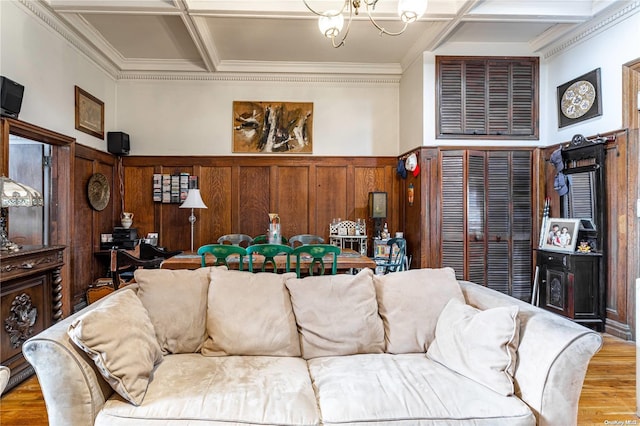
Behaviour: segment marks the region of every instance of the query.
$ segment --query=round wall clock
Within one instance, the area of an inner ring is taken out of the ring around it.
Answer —
[[[107,179],[102,173],[95,173],[90,178],[87,186],[87,190],[89,202],[93,209],[100,211],[104,209],[108,204],[110,196],[110,187]]]
[[[561,110],[564,116],[573,119],[581,117],[589,111],[593,105],[596,97],[596,90],[592,83],[584,80],[580,80],[569,86],[563,93],[561,101]]]

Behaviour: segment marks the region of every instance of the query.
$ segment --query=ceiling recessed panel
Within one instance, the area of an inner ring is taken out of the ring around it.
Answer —
[[[549,29],[554,24],[548,23],[514,22],[464,22],[456,28],[447,41],[454,42],[476,42],[491,43],[510,42],[514,43],[523,42],[528,42],[533,38]]]
[[[83,18],[90,24],[126,59],[144,59],[177,60],[199,61],[201,58],[195,46],[180,17],[171,15],[137,15],[115,14],[84,14]]]
[[[326,38],[319,32],[316,19],[293,20],[289,19],[260,19],[224,18],[207,18],[207,23],[221,60],[253,60],[262,61],[329,62],[369,63],[373,62],[392,63],[399,63],[408,50],[420,37],[427,28],[428,22],[419,22],[412,24],[406,32],[399,36],[380,36],[378,31],[369,21],[359,20],[352,23],[345,45],[337,49],[332,47],[330,39]],[[389,21],[385,23],[389,30],[396,30],[401,23]]]

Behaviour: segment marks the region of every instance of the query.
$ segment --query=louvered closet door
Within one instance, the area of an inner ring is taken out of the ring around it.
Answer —
[[[487,282],[486,269],[487,271],[486,240],[486,209],[487,205],[486,198],[486,166],[485,153],[479,152],[469,151],[467,157],[467,201],[466,205],[467,243],[467,253],[466,260],[467,280],[486,286]]]
[[[442,153],[441,162],[441,187],[440,187],[442,203],[441,228],[441,254],[442,266],[452,267],[455,271],[457,279],[465,279],[465,224],[465,202],[464,169],[465,157],[463,151],[448,151]]]
[[[532,220],[533,216],[532,203],[532,156],[530,151],[514,151],[511,155],[511,221],[512,225],[511,248],[511,286],[509,294],[519,299],[527,301],[531,301],[532,279],[532,261],[533,257],[532,244]]]

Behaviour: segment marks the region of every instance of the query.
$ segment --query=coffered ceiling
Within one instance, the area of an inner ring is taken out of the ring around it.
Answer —
[[[436,51],[447,43],[525,43],[535,55],[552,48],[595,22],[628,5],[628,0],[430,0],[425,15],[400,36],[379,36],[363,10],[353,23],[345,46],[336,49],[318,32],[316,16],[306,9],[302,0],[254,1],[222,0],[41,0],[87,48],[104,65],[117,75],[133,73],[173,73],[262,72],[398,74],[424,51]],[[400,27],[396,14],[397,0],[379,0],[374,14],[386,28],[392,31]],[[341,1],[332,0],[309,0],[310,4],[320,10],[340,8]]]

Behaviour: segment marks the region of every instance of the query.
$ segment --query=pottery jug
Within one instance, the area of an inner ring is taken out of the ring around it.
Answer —
[[[128,229],[131,227],[134,215],[133,213],[129,212],[123,212],[121,216],[121,224],[123,228]]]

